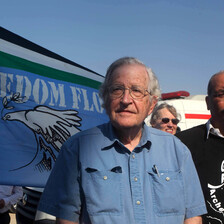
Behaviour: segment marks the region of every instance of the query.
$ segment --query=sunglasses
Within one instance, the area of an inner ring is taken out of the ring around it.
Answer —
[[[171,121],[174,125],[177,125],[179,123],[179,119],[172,119],[167,118],[163,118],[161,119],[164,124],[168,124],[166,123],[170,122],[171,119]]]

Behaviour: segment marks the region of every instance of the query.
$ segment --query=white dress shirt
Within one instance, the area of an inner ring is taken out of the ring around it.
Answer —
[[[207,132],[207,138],[208,140],[209,136],[210,133],[214,135],[218,136],[222,138],[224,138],[224,136],[223,136],[218,128],[214,128],[211,123],[209,119],[207,123],[206,122]]]

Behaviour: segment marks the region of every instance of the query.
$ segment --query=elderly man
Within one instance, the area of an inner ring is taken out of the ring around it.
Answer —
[[[117,60],[108,68],[104,83],[100,91],[106,111],[110,119],[109,123],[101,125],[95,128],[81,132],[69,139],[63,146],[47,184],[38,209],[57,216],[57,224],[71,224],[75,223],[92,224],[141,224],[146,223],[159,224],[201,224],[200,215],[207,213],[198,177],[189,150],[174,136],[146,126],[143,121],[152,111],[160,94],[157,80],[152,71],[141,62],[134,58],[125,57]]]
[[[203,215],[203,224],[219,224],[224,223],[224,71],[222,71],[212,76],[208,84],[206,101],[208,110],[210,110],[211,114],[211,118],[206,124],[197,126],[195,127],[179,133],[177,135],[189,148],[191,150],[193,159],[198,172],[207,205],[208,214]]]

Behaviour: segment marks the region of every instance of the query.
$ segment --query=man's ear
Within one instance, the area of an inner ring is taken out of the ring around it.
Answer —
[[[207,97],[206,95],[205,99],[207,107],[207,110],[210,110],[209,99],[208,95]]]
[[[156,105],[158,101],[158,97],[156,96],[152,96],[151,104],[150,109],[148,113],[148,116],[151,114]]]

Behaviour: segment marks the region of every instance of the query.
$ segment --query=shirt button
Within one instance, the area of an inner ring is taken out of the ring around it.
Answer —
[[[135,176],[134,181],[138,181],[138,178],[136,177]]]
[[[132,158],[135,159],[135,155],[133,153]]]
[[[106,180],[107,180],[107,176],[104,176],[103,179]]]
[[[136,204],[139,205],[142,203],[140,201],[136,201]]]
[[[166,177],[166,181],[170,181],[170,177]]]

